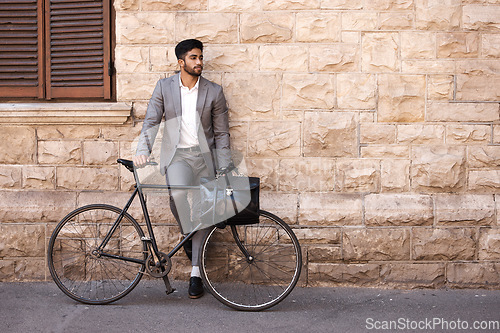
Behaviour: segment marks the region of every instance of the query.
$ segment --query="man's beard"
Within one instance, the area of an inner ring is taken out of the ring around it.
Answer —
[[[201,69],[199,73],[194,70],[194,68],[188,68],[185,66],[184,68],[187,73],[193,76],[199,77],[202,73],[203,67],[200,66]]]

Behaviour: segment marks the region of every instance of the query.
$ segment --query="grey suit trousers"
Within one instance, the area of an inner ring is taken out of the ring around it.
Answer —
[[[173,159],[166,172],[167,184],[172,186],[179,185],[199,185],[201,177],[208,177],[210,173],[201,152],[189,152],[177,150]],[[172,189],[170,192],[170,206],[173,214],[184,233],[189,229],[193,223],[198,225],[200,218],[200,195],[199,191],[193,190],[186,190]],[[197,231],[192,239],[192,266],[199,266],[199,253],[202,241],[208,231],[208,229]],[[191,195],[191,204],[189,199]]]

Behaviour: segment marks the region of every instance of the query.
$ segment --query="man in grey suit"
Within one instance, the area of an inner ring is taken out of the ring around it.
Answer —
[[[136,167],[143,167],[150,158],[152,144],[156,136],[160,122],[165,121],[165,125],[161,145],[160,172],[166,175],[168,185],[199,185],[201,177],[214,177],[216,169],[227,167],[231,161],[228,113],[225,97],[220,86],[202,77],[203,63],[203,43],[194,39],[181,41],[176,47],[175,51],[181,73],[159,80],[150,99],[138,144],[137,152],[133,159]],[[184,234],[199,216],[195,206],[190,207],[187,190],[171,190],[170,207]],[[192,270],[188,292],[190,298],[200,298],[204,292],[200,276],[198,259],[201,243],[207,230],[199,230],[192,238]]]

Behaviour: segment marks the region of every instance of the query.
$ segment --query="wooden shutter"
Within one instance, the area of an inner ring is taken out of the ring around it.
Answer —
[[[110,0],[45,0],[46,72],[47,98],[110,98],[110,77],[108,71],[110,56],[110,33],[109,29],[110,15]]]
[[[43,5],[42,0],[0,0],[0,97],[43,97],[43,37],[42,33],[43,29],[42,11]]]

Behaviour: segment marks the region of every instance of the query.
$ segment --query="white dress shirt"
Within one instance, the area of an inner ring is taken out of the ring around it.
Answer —
[[[181,90],[181,99],[182,113],[181,124],[180,141],[178,147],[181,148],[188,148],[199,145],[199,142],[197,132],[197,126],[198,122],[197,119],[198,115],[196,110],[196,106],[198,97],[199,78],[192,90],[182,84],[182,81],[179,75],[179,82]]]

